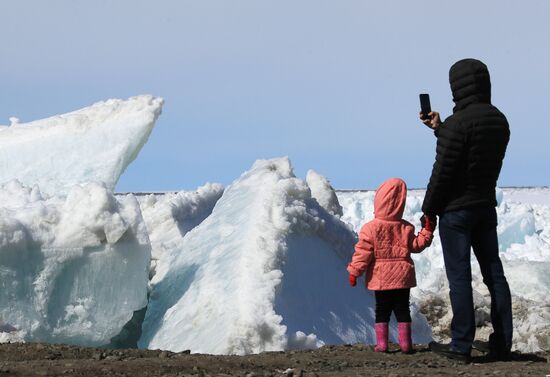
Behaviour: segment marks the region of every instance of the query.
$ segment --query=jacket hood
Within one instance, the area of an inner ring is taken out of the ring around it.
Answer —
[[[406,184],[402,179],[396,178],[392,178],[383,182],[377,190],[374,199],[374,210],[375,218],[385,220],[398,220],[402,219],[406,201],[407,189]]]
[[[454,101],[456,105],[453,110],[455,112],[464,108],[473,103],[490,103],[491,91],[490,76],[486,65],[480,61],[475,59],[464,59],[457,62],[450,68],[449,75],[449,79]]]

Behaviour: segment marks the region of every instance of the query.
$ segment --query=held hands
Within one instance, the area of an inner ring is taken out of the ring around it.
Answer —
[[[351,274],[349,276],[349,282],[352,287],[355,287],[357,283],[357,277]]]
[[[436,227],[437,223],[437,217],[434,215],[429,215],[423,214],[423,215],[420,220],[422,228],[426,229],[427,230],[432,233],[433,233]]]
[[[421,111],[419,114],[420,120],[428,127],[434,130],[438,129],[441,123],[440,116],[441,115],[437,112],[433,111],[429,113],[427,117],[423,117],[423,115]]]

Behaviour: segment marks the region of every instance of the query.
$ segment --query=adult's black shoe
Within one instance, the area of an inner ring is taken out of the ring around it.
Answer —
[[[485,353],[489,353],[490,349],[490,346],[488,341],[476,340],[474,340],[472,346],[475,349],[481,352]]]
[[[511,361],[512,359],[512,354],[510,351],[504,350],[493,350],[491,349],[486,355],[486,361],[490,362],[503,361]]]
[[[435,353],[444,356],[448,358],[466,363],[469,363],[471,360],[470,352],[461,352],[456,350],[449,344],[443,344],[436,342],[430,342],[429,345],[430,350]]]
[[[485,361],[508,361],[512,360],[512,354],[509,350],[503,349],[492,349],[490,342],[485,341],[475,340],[472,347],[486,354],[483,359]]]

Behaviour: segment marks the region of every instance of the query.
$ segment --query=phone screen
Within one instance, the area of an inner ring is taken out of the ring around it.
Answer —
[[[422,116],[423,118],[427,118],[429,113],[431,112],[431,107],[430,103],[429,94],[421,94],[419,95],[420,99],[421,110]]]

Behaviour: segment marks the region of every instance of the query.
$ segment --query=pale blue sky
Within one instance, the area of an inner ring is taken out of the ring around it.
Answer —
[[[257,159],[288,155],[302,178],[309,167],[328,177],[336,188],[374,188],[387,177],[400,176],[412,187],[425,187],[434,161],[435,139],[418,120],[418,92],[429,92],[433,109],[449,116],[453,105],[448,83],[448,69],[455,61],[465,57],[479,58],[487,64],[492,75],[493,103],[506,114],[511,124],[512,136],[499,185],[550,185],[549,163],[550,55],[550,1],[244,1],[93,0],[5,1],[0,1],[1,28],[0,82],[2,93],[0,104],[0,124],[9,124],[8,118],[15,115],[25,122],[70,111],[110,98],[121,98],[148,93],[165,98],[165,108],[145,148],[121,178],[117,191],[139,191],[193,189],[209,181],[229,184]]]

